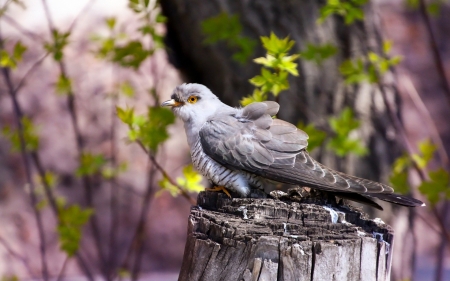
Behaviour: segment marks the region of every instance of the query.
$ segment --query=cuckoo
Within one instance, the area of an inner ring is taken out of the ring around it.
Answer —
[[[421,206],[422,202],[416,199],[394,193],[393,188],[387,185],[345,174],[334,170],[323,165],[312,158],[307,152],[308,136],[305,132],[285,121],[273,118],[279,110],[279,104],[273,101],[257,102],[248,105],[242,108],[231,107],[221,102],[206,86],[198,84],[182,84],[174,89],[171,99],[162,103],[161,106],[170,106],[175,115],[183,120],[194,167],[215,185],[217,190],[221,189],[229,195],[227,188],[242,197],[247,197],[252,189],[262,189],[269,182],[308,187],[329,192],[340,197],[368,204],[380,209],[382,208],[371,199],[376,198],[384,201],[410,207]]]

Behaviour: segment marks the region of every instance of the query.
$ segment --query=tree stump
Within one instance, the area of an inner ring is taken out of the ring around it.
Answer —
[[[379,219],[371,220],[367,219],[364,214],[349,206],[334,204],[324,205],[324,200],[315,198],[296,200],[295,198],[281,199],[228,198],[225,194],[214,192],[201,192],[198,197],[198,206],[194,206],[189,217],[188,234],[179,281],[203,280],[207,281],[224,280],[236,280],[253,281],[260,280],[307,281],[347,280],[382,281],[389,280],[392,255],[393,235],[392,229]]]

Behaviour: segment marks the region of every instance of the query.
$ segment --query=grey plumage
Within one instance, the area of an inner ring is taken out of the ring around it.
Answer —
[[[385,201],[407,206],[419,206],[423,204],[421,201],[401,195],[394,194],[392,188],[386,185],[368,180],[359,178],[335,171],[315,161],[306,151],[308,135],[291,124],[282,120],[271,118],[279,111],[279,105],[275,102],[270,101],[253,103],[241,109],[229,107],[223,103],[203,85],[195,84],[183,84],[175,89],[171,100],[161,104],[172,106],[173,112],[184,121],[185,129],[190,147],[194,167],[215,184],[220,185],[237,192],[242,196],[247,196],[252,188],[261,188],[267,180],[281,183],[311,187],[335,193],[342,197],[348,197],[356,201],[372,202],[371,206],[380,207],[375,203],[369,199],[375,197]]]

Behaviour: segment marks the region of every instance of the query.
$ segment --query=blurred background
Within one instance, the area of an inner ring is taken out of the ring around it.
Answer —
[[[450,100],[450,6],[446,0],[256,1],[104,0],[59,1],[2,0],[0,14],[0,213],[0,277],[4,280],[92,280],[97,277],[106,280],[176,280],[181,266],[190,208],[196,202],[196,193],[209,184],[192,170],[183,126],[171,113],[158,107],[159,103],[169,98],[174,88],[185,81],[205,84],[225,103],[236,106],[263,99],[277,100],[281,105],[280,118],[296,124],[310,135],[310,152],[316,159],[329,166],[351,174],[392,184],[397,192],[411,195],[427,203],[427,207],[412,209],[383,204],[383,212],[364,207],[372,218],[379,217],[394,228],[396,238],[391,280],[450,280],[450,259],[449,176],[450,128],[448,124]],[[289,36],[292,46],[280,54],[292,62],[284,80],[278,80],[285,69],[263,65],[252,60],[270,53],[261,36],[272,42]],[[268,89],[252,78],[261,75],[261,67],[274,72]]]

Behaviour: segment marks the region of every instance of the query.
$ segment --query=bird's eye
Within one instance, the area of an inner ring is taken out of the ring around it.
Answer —
[[[193,95],[189,97],[187,101],[192,104],[196,103],[198,99],[198,97]]]

